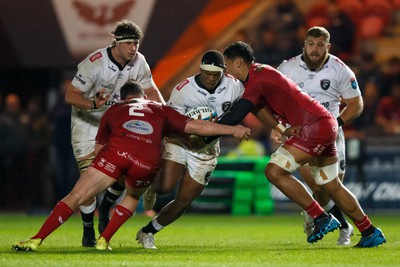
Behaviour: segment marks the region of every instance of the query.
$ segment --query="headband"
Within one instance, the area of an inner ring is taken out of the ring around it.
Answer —
[[[219,71],[223,71],[224,69],[225,68],[217,65],[211,64],[207,64],[203,62],[200,66],[201,69],[208,71],[216,72]]]
[[[118,42],[137,42],[137,43],[141,40],[134,35],[125,35],[123,36],[115,36],[115,41]]]

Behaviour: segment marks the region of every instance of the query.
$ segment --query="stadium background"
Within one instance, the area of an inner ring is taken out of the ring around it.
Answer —
[[[398,48],[400,32],[399,1],[391,0],[329,1],[207,0],[120,0],[116,1],[94,0],[45,0],[29,1],[15,0],[0,2],[0,30],[1,40],[0,59],[0,111],[4,113],[7,95],[15,93],[21,98],[21,113],[30,119],[28,135],[24,140],[13,139],[10,147],[5,145],[10,136],[1,131],[0,169],[1,173],[0,210],[33,212],[48,211],[56,201],[65,195],[74,183],[77,175],[70,151],[66,148],[69,144],[67,107],[60,101],[65,85],[75,72],[77,64],[89,53],[98,48],[109,45],[111,41],[109,33],[115,22],[124,18],[131,19],[141,26],[145,35],[140,51],[145,55],[152,69],[156,83],[167,99],[171,88],[184,78],[198,71],[198,63],[202,53],[208,49],[223,49],[229,42],[240,39],[250,42],[257,49],[262,47],[260,33],[279,4],[293,2],[301,15],[301,20],[291,22],[296,25],[279,33],[288,40],[304,32],[306,27],[315,23],[322,24],[327,23],[328,10],[333,3],[349,17],[354,27],[353,38],[347,39],[348,50],[336,51],[341,58],[352,67],[359,77],[363,77],[363,55],[373,55],[373,63],[380,69],[386,70],[400,53]],[[298,209],[277,190],[269,186],[262,174],[263,169],[260,164],[264,164],[273,148],[266,138],[268,131],[249,118],[246,123],[254,128],[255,135],[253,141],[239,146],[234,140],[226,139],[222,140],[224,156],[221,160],[210,186],[193,205],[192,212],[228,212],[236,214],[269,214],[275,212],[297,211]],[[365,208],[377,212],[400,212],[400,135],[369,134],[360,127],[347,128],[348,138],[348,164],[346,184],[358,197]],[[293,52],[292,57],[300,52],[301,44],[295,43],[298,50]],[[278,39],[277,46],[286,44],[285,39]],[[288,18],[278,16],[278,22],[285,22]],[[333,38],[333,48],[339,47],[339,43]],[[60,117],[58,111],[62,105],[62,111]]]

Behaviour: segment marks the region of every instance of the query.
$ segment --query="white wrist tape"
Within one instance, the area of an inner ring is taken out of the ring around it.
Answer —
[[[281,134],[285,132],[286,128],[283,124],[280,123],[274,128],[278,130],[278,132],[282,133]]]

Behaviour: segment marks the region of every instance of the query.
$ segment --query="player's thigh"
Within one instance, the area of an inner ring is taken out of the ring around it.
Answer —
[[[66,198],[70,200],[72,203],[76,203],[77,205],[81,205],[85,203],[95,196],[100,192],[104,190],[110,186],[115,182],[115,179],[92,167],[89,167],[81,176],[69,195]]]
[[[164,141],[164,147],[162,157],[162,162],[161,167],[156,179],[155,184],[156,191],[157,191],[163,194],[167,193],[174,189],[178,181],[184,173],[187,162],[187,156],[186,149],[180,146]]]
[[[320,189],[320,187],[316,184],[313,176],[311,171],[311,167],[307,164],[302,166],[298,169],[298,171],[302,179],[313,192]]]
[[[186,171],[182,179],[180,180],[178,189],[175,197],[176,201],[186,203],[191,203],[195,198],[199,196],[204,189],[206,185],[201,184],[192,178],[188,171]]]
[[[154,185],[155,191],[161,194],[165,194],[172,191],[175,187],[177,184],[179,180],[183,175],[186,169],[184,165],[180,163],[170,160],[162,160],[161,168],[160,169],[158,173],[154,182]]]

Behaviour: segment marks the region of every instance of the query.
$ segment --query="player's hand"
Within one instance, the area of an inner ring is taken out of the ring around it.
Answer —
[[[218,120],[218,116],[216,115],[213,117],[212,113],[209,118],[209,121],[212,122],[216,123]]]
[[[282,134],[281,134],[277,131],[273,129],[272,128],[270,136],[271,140],[272,140],[276,143],[281,144],[283,142],[282,139]]]
[[[251,133],[251,129],[248,128],[241,125],[235,125],[237,126],[232,126],[236,128],[234,133],[233,136],[240,139],[241,140],[243,139],[248,140],[250,137]]]
[[[297,126],[292,126],[288,128],[287,128],[283,134],[286,136],[290,137],[291,136],[299,137],[301,131],[301,127]]]
[[[106,90],[106,89],[102,88],[104,89],[100,89],[95,95],[94,100],[96,104],[97,109],[98,108],[104,105],[109,98],[110,98],[111,94],[108,94]]]

